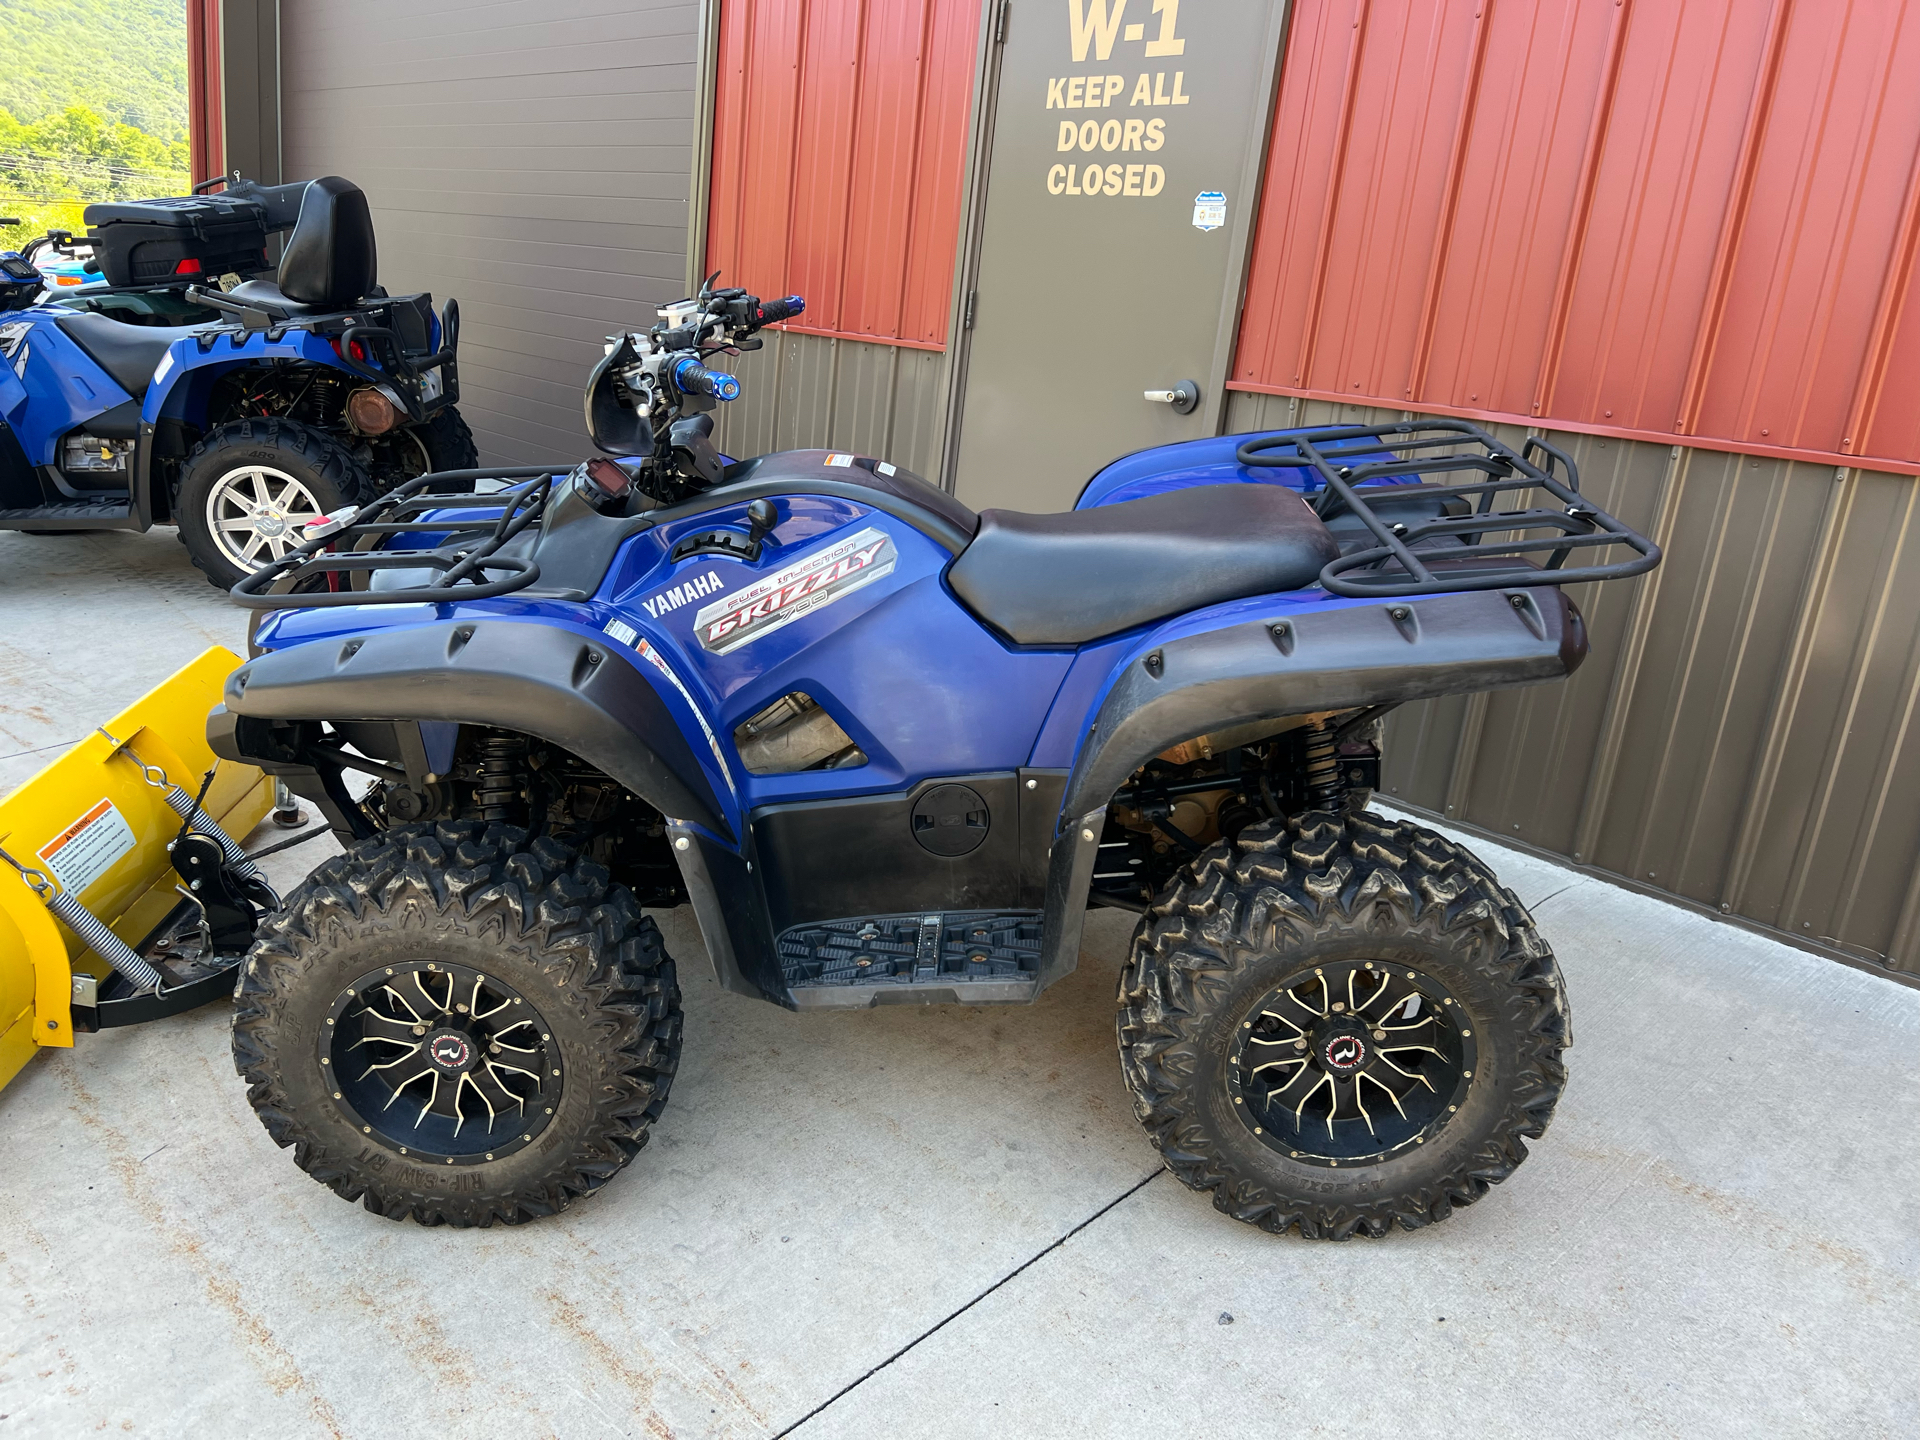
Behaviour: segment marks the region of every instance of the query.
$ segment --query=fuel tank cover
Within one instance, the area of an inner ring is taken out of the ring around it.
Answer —
[[[987,837],[990,826],[990,812],[984,799],[972,788],[959,784],[941,784],[928,789],[913,806],[911,824],[915,840],[930,853],[949,858],[965,855],[979,846]]]

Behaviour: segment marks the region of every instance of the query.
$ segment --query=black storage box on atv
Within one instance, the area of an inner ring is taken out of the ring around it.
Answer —
[[[265,248],[269,229],[267,210],[255,200],[222,196],[189,196],[120,203],[98,203],[87,206],[83,214],[101,273],[112,286],[150,284],[178,277],[213,278],[230,273],[249,276],[272,267]]]

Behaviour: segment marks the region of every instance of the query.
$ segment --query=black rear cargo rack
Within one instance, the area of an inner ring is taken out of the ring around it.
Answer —
[[[347,523],[305,543],[245,577],[229,592],[241,605],[258,610],[299,609],[387,604],[448,603],[494,598],[523,589],[539,580],[539,566],[526,555],[498,553],[511,541],[539,523],[557,478],[569,473],[568,466],[531,466],[435,472],[406,482],[357,511]],[[437,571],[430,583],[389,589],[349,588],[353,578],[382,570]],[[440,549],[373,550],[387,536],[426,533],[447,535]],[[521,481],[491,493],[473,493],[478,480]],[[468,521],[430,513],[466,509],[485,510],[487,514]],[[473,543],[447,552],[446,544],[471,535]]]
[[[1257,436],[1241,443],[1236,457],[1243,466],[1301,468],[1322,485],[1308,499],[1323,520],[1350,512],[1379,544],[1349,551],[1324,567],[1319,583],[1333,595],[1372,598],[1566,584],[1622,578],[1652,570],[1662,557],[1657,545],[1579,495],[1578,469],[1564,452],[1535,436],[1518,453],[1468,421],[1436,419],[1376,426],[1332,426]],[[1567,567],[1575,551],[1604,551],[1617,546],[1632,552],[1623,560]],[[1432,485],[1425,475],[1464,475],[1475,477]]]

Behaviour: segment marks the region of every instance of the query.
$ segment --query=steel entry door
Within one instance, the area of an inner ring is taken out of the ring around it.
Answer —
[[[1138,449],[1213,432],[1214,394],[1188,414],[1143,396],[1188,381],[1210,389],[1232,248],[1258,197],[1239,191],[1251,148],[1262,144],[1275,61],[1274,0],[1014,0],[1004,43],[955,473],[958,498],[973,506],[1044,512],[1068,509],[1087,479],[1107,461]]]

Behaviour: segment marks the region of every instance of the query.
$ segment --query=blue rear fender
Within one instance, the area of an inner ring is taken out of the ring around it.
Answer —
[[[171,346],[159,364],[144,399],[141,418],[150,425],[165,417],[200,426],[205,425],[209,400],[215,382],[235,369],[272,363],[316,366],[336,370],[364,384],[362,378],[343,364],[326,339],[306,330],[288,330],[271,340],[268,332],[240,333],[232,330],[222,330],[196,337],[184,337]]]
[[[1582,616],[1558,589],[1534,588],[1510,592],[1463,592],[1387,601],[1333,597],[1318,589],[1235,601],[1168,621],[1082,657],[1089,673],[1069,675],[1035,752],[1034,765],[1067,763],[1071,770],[1060,819],[1061,828],[1106,805],[1127,776],[1165,749],[1202,735],[1270,720],[1530,684],[1566,677],[1583,661],[1588,646]]]
[[[1071,768],[1094,735],[1094,726],[1104,703],[1131,667],[1170,643],[1250,623],[1269,625],[1311,612],[1339,610],[1369,603],[1335,597],[1317,588],[1243,599],[1197,611],[1087,645],[1077,653],[1037,737],[1029,764],[1045,768]],[[1167,743],[1173,745],[1193,736],[1182,736]]]
[[[1236,601],[1183,616],[1082,655],[1089,672],[1070,675],[1035,753],[1054,763],[1071,754],[1048,865],[1047,918],[1041,963],[1042,985],[1073,968],[1086,900],[1111,798],[1146,761],[1187,739],[1300,715],[1333,713],[1453,694],[1539,683],[1568,676],[1585,657],[1587,642],[1580,614],[1558,589],[1534,588],[1510,592],[1478,591],[1387,601],[1336,598],[1317,590]]]
[[[1233,483],[1280,485],[1310,497],[1318,494],[1324,486],[1314,471],[1306,466],[1283,467],[1245,466],[1236,459],[1239,446],[1256,435],[1266,436],[1296,433],[1284,430],[1215,436],[1144,450],[1113,461],[1090,479],[1073,508],[1087,509],[1186,488]],[[1355,450],[1346,458],[1357,464],[1392,459],[1388,452]],[[1415,482],[1419,477],[1411,473],[1403,477],[1379,476],[1365,483],[1384,485]]]

